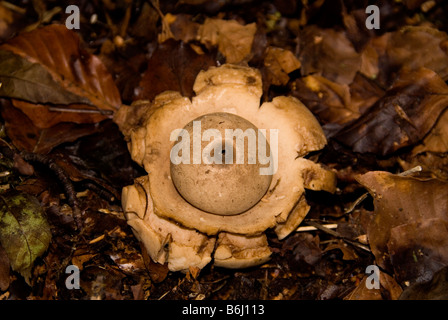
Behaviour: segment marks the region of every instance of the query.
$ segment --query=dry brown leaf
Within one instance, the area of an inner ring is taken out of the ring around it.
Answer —
[[[26,150],[30,152],[42,153],[46,153],[55,147],[65,142],[71,142],[83,136],[91,134],[96,131],[96,124],[78,124],[71,122],[59,123],[49,128],[39,128],[19,109],[12,106],[9,101],[2,100],[0,106],[1,115],[5,122],[6,131],[9,137],[17,148],[21,150]]]
[[[380,272],[379,278],[380,282],[380,289],[370,288],[367,287],[366,282],[368,279],[368,275],[365,275],[356,288],[345,297],[344,296],[344,300],[382,300],[386,299],[397,300],[400,296],[403,291],[395,279],[386,273]]]
[[[256,30],[256,24],[252,23],[247,25],[242,25],[234,20],[227,20],[206,18],[204,24],[199,27],[197,38],[200,42],[208,46],[218,46],[218,50],[226,57],[226,63],[238,63],[249,59],[253,41]]]
[[[420,283],[430,281],[435,273],[444,267],[448,265],[448,219],[432,218],[424,218],[417,221],[406,223],[390,229],[390,238],[387,244],[387,248],[396,278],[400,281],[408,281],[412,283]]]
[[[151,100],[160,93],[167,90],[178,91],[184,96],[193,97],[193,84],[197,75],[201,70],[205,70],[215,64],[214,54],[197,54],[189,45],[179,41],[175,41],[171,39],[160,44],[149,60],[147,69],[144,73],[140,82],[137,95],[135,100]]]
[[[329,123],[343,124],[355,119],[371,106],[383,95],[383,91],[363,76],[357,75],[354,80],[350,85],[336,83],[318,75],[311,75],[295,80],[293,88],[293,95],[301,100],[324,124]]]
[[[374,205],[375,209],[374,216],[368,227],[367,232],[371,249],[379,266],[389,271],[395,271],[399,281],[426,281],[431,278],[433,273],[448,264],[448,183],[436,179],[424,180],[411,177],[404,177],[385,172],[378,171],[367,173],[356,178],[367,189],[374,199]]]
[[[108,111],[112,113],[121,105],[120,95],[111,75],[99,59],[82,49],[79,38],[76,33],[61,25],[52,25],[21,34],[1,46],[2,52],[20,67],[31,66],[43,72],[26,73],[26,70],[13,70],[9,73],[3,70],[2,77],[6,78],[9,85],[3,84],[3,92],[6,96],[16,98],[11,100],[13,105],[17,110],[9,109],[9,113],[2,109],[2,114],[6,122],[6,128],[9,136],[17,147],[29,151],[45,153],[61,143],[73,141],[80,137],[95,131],[95,127],[89,124],[95,124],[107,118],[107,116],[96,111]],[[40,77],[45,77],[45,93],[39,95],[40,87]],[[50,110],[50,108],[62,108],[65,112]],[[74,109],[82,109],[88,112],[80,112]],[[13,96],[8,96],[9,91]]]
[[[435,124],[442,113],[448,106],[448,86],[436,73],[428,69],[423,68],[411,71],[403,69],[398,78],[384,96],[380,99],[358,119],[341,130],[334,138],[346,145],[351,147],[353,151],[363,153],[373,153],[386,156],[404,147],[414,145],[424,138]]]
[[[409,69],[417,69],[424,67],[432,70],[438,74],[445,82],[448,78],[448,36],[445,32],[429,27],[418,26],[418,27],[409,26],[392,33],[389,39],[386,51],[385,53],[389,64],[395,66],[403,66]]]
[[[356,51],[344,32],[327,29],[322,29],[312,25],[307,27],[299,34],[300,56],[300,60],[302,64],[301,71],[302,75],[308,75],[316,73],[325,77],[332,81],[341,84],[350,84],[361,67],[361,57]]]
[[[74,95],[88,99],[94,107],[103,110],[110,110],[115,111],[121,104],[121,99],[119,93],[111,76],[100,60],[94,56],[81,49],[79,39],[76,33],[69,30],[64,26],[60,25],[51,25],[46,27],[23,33],[4,44],[0,47],[1,49],[10,51],[20,56],[33,63],[41,65],[50,73],[52,77],[61,87],[61,89],[66,90]]]
[[[289,78],[288,74],[300,68],[301,64],[300,62],[294,55],[290,50],[289,50],[271,46],[267,48],[264,63],[265,68],[267,69],[267,73],[268,81],[274,85],[283,85],[287,84],[290,78]]]
[[[448,110],[445,110],[439,119],[434,127],[429,133],[423,140],[423,142],[412,150],[412,154],[414,155],[425,152],[431,152],[444,153],[448,152]]]
[[[360,282],[357,287],[346,296],[345,295],[344,300],[383,300],[380,289],[371,288],[367,288],[367,287],[366,283],[368,279],[368,275],[365,275]]]

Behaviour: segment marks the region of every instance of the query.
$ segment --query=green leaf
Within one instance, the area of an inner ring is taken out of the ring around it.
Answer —
[[[0,80],[1,84],[0,91],[0,96],[11,98],[15,98],[35,103],[69,104],[82,103],[91,104],[90,100],[72,93],[66,90],[52,78],[51,74],[40,64],[31,62],[24,58],[9,51],[4,50],[0,50]]]
[[[28,194],[13,190],[0,194],[0,242],[7,254],[13,270],[19,272],[25,279],[28,284],[35,259],[44,253],[47,249],[49,245],[51,237],[50,227],[45,217],[44,212],[38,200],[34,197]]]

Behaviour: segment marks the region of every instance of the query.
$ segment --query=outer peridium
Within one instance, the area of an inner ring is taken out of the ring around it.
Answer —
[[[140,212],[137,216],[144,226],[137,227],[137,222],[130,219],[129,224],[135,228],[146,229],[137,231],[143,239],[147,233],[147,248],[151,246],[150,242],[157,238],[154,233],[167,233],[170,228],[179,228],[181,232],[191,232],[209,238],[211,242],[215,241],[213,236],[219,233],[218,246],[215,251],[215,264],[230,267],[241,267],[262,263],[269,258],[270,252],[263,232],[268,228],[274,227],[279,238],[284,238],[299,225],[309,209],[304,197],[305,187],[317,190],[334,191],[335,181],[334,175],[313,162],[302,158],[309,152],[323,148],[326,140],[319,123],[305,106],[295,98],[287,97],[277,97],[271,102],[264,103],[259,107],[261,93],[261,77],[257,70],[233,65],[226,65],[199,73],[193,88],[197,94],[192,101],[173,92],[161,94],[156,99],[156,106],[149,107],[148,118],[142,121],[143,126],[129,130],[131,141],[130,148],[133,159],[143,165],[148,173],[149,183],[148,193],[153,202],[153,207],[145,206],[145,213]],[[277,170],[267,193],[260,202],[246,212],[232,216],[219,216],[202,211],[190,205],[177,192],[170,178],[170,151],[173,143],[168,140],[173,129],[183,128],[187,123],[204,114],[214,112],[227,112],[236,114],[253,123],[257,128],[266,130],[266,138],[269,143],[271,129],[278,129],[278,153],[273,159],[278,159]],[[171,266],[169,270],[184,269],[188,265],[206,265],[209,261],[210,242],[203,244],[204,239],[200,237],[191,248],[200,248],[202,256],[199,262],[185,261],[184,267],[171,252],[170,256],[177,261],[176,267]],[[123,190],[124,207],[126,212],[137,211],[129,207],[136,197],[130,196],[133,185]],[[149,219],[160,219],[174,225],[169,228],[155,228],[155,223]],[[152,249],[151,258],[158,255]],[[178,242],[171,238],[171,243]],[[159,246],[164,242],[158,240]],[[179,222],[181,226],[171,221]],[[157,260],[163,264],[163,259]]]

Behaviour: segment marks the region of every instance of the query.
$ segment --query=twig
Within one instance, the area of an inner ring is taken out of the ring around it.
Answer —
[[[113,113],[113,111],[112,110],[92,109],[85,109],[73,108],[69,108],[53,107],[51,106],[47,109],[49,109],[49,111],[61,112],[70,113],[98,113],[102,115],[112,115]]]
[[[356,241],[354,241],[345,237],[338,232],[324,226],[316,222],[311,220],[308,220],[304,222],[320,230],[337,238],[339,238],[348,243],[365,251],[371,253],[371,251],[369,247],[360,243]]]
[[[304,232],[320,230],[317,227],[313,226],[301,226],[296,229],[296,232]],[[333,229],[337,228],[337,224],[326,224],[321,226],[324,227],[328,229]]]
[[[415,167],[398,174],[400,176],[409,176],[417,172],[421,172],[423,170],[421,166],[417,166]]]

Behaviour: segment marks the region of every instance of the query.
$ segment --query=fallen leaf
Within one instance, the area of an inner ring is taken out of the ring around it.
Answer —
[[[368,288],[366,284],[369,276],[365,275],[356,288],[345,297],[344,296],[344,300],[385,300],[387,299],[396,300],[399,298],[403,291],[393,277],[384,272],[380,272],[379,280],[380,280],[380,289],[372,288]]]
[[[286,240],[283,244],[282,249],[288,257],[291,257],[290,265],[303,273],[314,273],[319,262],[322,258],[323,251],[320,247],[320,240],[318,235],[314,236],[308,233],[297,233],[291,237]],[[290,254],[289,251],[293,251]]]
[[[368,288],[366,284],[368,277],[369,276],[365,275],[360,282],[357,287],[353,290],[346,296],[345,295],[344,300],[383,300],[380,289],[372,288]]]
[[[448,80],[448,37],[447,33],[431,27],[419,26],[407,26],[392,33],[389,38],[385,54],[387,58],[387,63],[394,68],[398,68],[405,67],[409,69],[416,70],[423,67],[432,70],[438,74],[444,81]]]
[[[421,282],[431,279],[433,273],[437,272],[440,268],[448,264],[448,183],[434,179],[423,180],[411,177],[404,177],[381,171],[373,171],[357,177],[358,182],[366,187],[374,199],[374,215],[368,227],[367,233],[371,249],[379,266],[390,272],[395,271],[399,281]]]
[[[43,210],[40,204],[36,198],[25,193],[21,193],[13,190],[0,194],[0,242],[7,254],[11,264],[12,269],[20,273],[28,284],[31,274],[31,270],[33,266],[35,259],[43,254],[47,249],[49,245],[51,237],[50,227],[44,216]]]
[[[424,138],[435,124],[442,113],[448,106],[448,85],[434,72],[425,68],[414,71],[403,71],[392,86],[381,99],[380,99],[358,119],[336,134],[335,139],[352,148],[353,152],[366,153],[373,153],[386,156],[404,147],[414,145]]]
[[[444,267],[435,274],[431,281],[416,284],[412,285],[405,289],[400,297],[400,300],[448,300],[448,267]]]
[[[182,42],[172,40],[168,40],[160,44],[149,60],[147,68],[142,77],[138,90],[136,100],[144,99],[149,100],[153,100],[156,95],[168,90],[179,91],[184,96],[193,97],[193,84],[197,75],[201,70],[205,70],[216,64],[213,54],[197,54],[189,45]]]
[[[438,120],[436,124],[428,134],[423,140],[421,144],[417,145],[412,151],[413,156],[414,155],[425,152],[444,153],[448,152],[448,112],[446,109]]]
[[[31,120],[19,109],[12,106],[10,101],[2,100],[0,111],[5,123],[6,132],[13,143],[19,150],[24,150],[37,153],[47,153],[60,144],[74,141],[80,137],[94,133],[97,129],[97,124],[59,123],[49,128],[42,129],[35,126]]]
[[[293,95],[301,100],[319,119],[324,124],[338,124],[342,125],[352,120],[356,119],[370,107],[383,95],[383,91],[370,81],[361,75],[357,75],[354,80],[350,85],[336,83],[318,75],[311,75],[295,80],[293,87]]]
[[[63,104],[83,102],[102,110],[117,110],[121,104],[120,96],[111,76],[100,60],[96,57],[81,49],[78,35],[61,25],[52,25],[21,34],[2,45],[0,49],[9,51],[20,57],[25,65],[21,68],[17,68],[17,63],[12,65],[13,70],[8,70],[10,74],[2,74],[0,81],[5,82],[1,89],[8,90],[10,86],[20,85],[25,81],[32,81],[37,84],[40,80],[38,72],[31,77],[26,72],[26,67],[44,69],[40,75],[49,82],[47,75],[51,75],[52,82],[59,84],[59,91],[68,92],[75,101],[64,101]],[[61,100],[57,98],[53,101],[51,95],[39,98],[36,91],[42,90],[40,86],[32,86],[31,93],[23,92],[24,96],[16,97],[36,103],[49,103],[60,104]],[[4,78],[14,72],[19,72],[18,77]],[[8,80],[13,82],[8,85]]]
[[[266,51],[266,55],[264,61],[264,65],[266,69],[267,75],[267,80],[274,85],[283,85],[287,84],[290,78],[289,78],[288,74],[300,68],[301,64],[291,51],[285,49],[269,46]]]
[[[0,50],[0,80],[2,84],[0,88],[0,95],[4,97],[23,99],[35,103],[71,104],[72,103],[89,103],[90,101],[86,98],[75,94],[63,88],[53,79],[51,74],[41,64],[30,61],[23,57],[10,51],[4,50]]]
[[[299,45],[300,49],[299,58],[302,64],[301,70],[301,74],[305,76],[315,73],[339,84],[350,84],[354,78],[361,65],[361,60],[360,56],[356,51],[351,43],[346,36],[344,32],[330,29],[322,29],[316,26],[312,25],[306,27],[299,35]]]
[[[11,37],[15,33],[26,25],[27,19],[26,10],[21,8],[15,8],[16,10],[11,9],[8,5],[4,3],[0,3],[0,39],[5,40]]]
[[[242,25],[234,20],[227,20],[207,18],[202,26],[200,26],[198,31],[197,38],[199,41],[207,46],[218,46],[218,50],[226,57],[226,63],[239,63],[249,58],[256,29],[256,24],[252,23],[247,25]]]
[[[409,281],[412,283],[419,283],[431,280],[435,272],[448,265],[448,219],[432,218],[427,218],[393,227],[390,231],[390,238],[387,244],[387,249],[389,253],[395,276],[400,282]]]
[[[398,159],[400,165],[404,171],[409,170],[417,166],[422,166],[423,171],[430,172],[433,176],[439,178],[437,179],[448,181],[448,156],[444,153],[425,152],[416,154],[409,153]]]
[[[127,185],[132,184],[134,179],[142,175],[144,171],[132,161],[125,142],[122,135],[115,124],[110,120],[105,120],[94,134],[79,139],[72,145],[52,151],[51,157],[69,176],[72,181],[79,181],[90,182],[105,190],[113,195],[115,199],[120,199],[121,192],[121,188]]]
[[[87,124],[95,124],[107,118],[102,112],[108,112],[113,113],[121,104],[121,99],[117,88],[111,76],[100,60],[81,48],[81,44],[77,34],[60,25],[52,25],[21,34],[0,46],[0,65],[0,80],[2,84],[0,88],[0,95],[12,98],[11,103],[17,110],[2,108],[2,112],[9,137],[18,148],[34,152],[45,153],[61,143],[73,141],[81,136],[95,132],[95,127]],[[59,108],[66,112],[53,111]]]
[[[422,142],[414,147],[412,151],[402,156],[399,160],[399,162],[403,170],[408,170],[418,165],[422,167],[423,171],[430,172],[436,177],[443,180],[448,180],[448,159],[447,155],[448,151],[448,109],[443,112],[436,124],[424,138]]]

